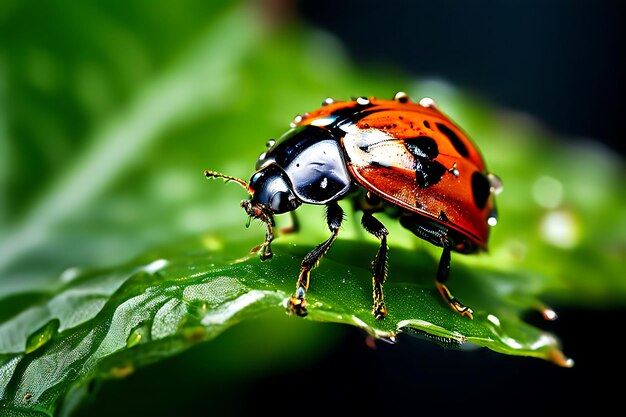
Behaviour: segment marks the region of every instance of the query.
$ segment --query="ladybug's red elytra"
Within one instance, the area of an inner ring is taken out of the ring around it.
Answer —
[[[381,245],[371,265],[373,280],[373,313],[376,318],[384,318],[387,313],[383,292],[387,271],[387,229],[373,214],[383,212],[395,219],[417,236],[443,249],[436,275],[436,285],[446,302],[457,312],[472,318],[473,311],[455,298],[445,283],[449,276],[451,251],[467,254],[487,249],[490,226],[496,225],[497,215],[494,196],[501,188],[501,181],[494,175],[489,173],[477,148],[463,132],[439,110],[433,99],[425,98],[416,103],[400,91],[391,101],[363,97],[350,101],[325,100],[319,109],[295,118],[290,129],[277,140],[267,142],[267,149],[258,159],[255,172],[249,182],[212,171],[205,171],[205,177],[235,181],[246,189],[251,198],[240,202],[250,219],[258,219],[267,226],[265,242],[261,246],[261,260],[272,258],[271,243],[273,239],[274,215],[294,211],[302,204],[325,205],[327,225],[331,233],[327,240],[316,247],[303,259],[295,293],[289,298],[288,309],[299,315],[306,315],[306,296],[310,282],[310,272],[331,247],[340,229],[344,214],[337,201],[350,198],[357,209],[363,212],[361,223],[364,229],[380,240]]]

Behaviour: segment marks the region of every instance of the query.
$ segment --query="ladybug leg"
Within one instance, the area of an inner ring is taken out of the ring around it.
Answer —
[[[266,237],[264,243],[261,244],[252,248],[250,252],[253,253],[261,250],[261,254],[260,257],[262,261],[272,258],[273,254],[271,247],[271,243],[274,239],[273,230],[273,226],[275,226],[274,220],[272,216],[265,213],[260,213],[260,214],[250,217],[246,226],[247,227],[250,225],[250,220],[254,217],[258,219],[266,225]]]
[[[386,278],[387,272],[387,253],[388,249],[387,242],[388,231],[383,224],[368,212],[364,212],[361,222],[362,225],[367,232],[373,235],[381,241],[381,245],[374,260],[372,261],[371,265],[373,289],[373,297],[374,303],[372,312],[377,319],[382,319],[386,317],[387,312],[384,300],[383,288],[383,284]]]
[[[288,307],[290,311],[300,316],[304,316],[307,314],[306,309],[306,292],[308,291],[310,278],[310,271],[314,268],[329,249],[335,240],[342,223],[344,214],[340,206],[335,202],[329,202],[326,207],[326,218],[328,226],[331,232],[331,236],[324,242],[315,247],[311,252],[306,255],[301,264],[301,271],[296,286],[296,291],[290,298],[288,302]]]
[[[265,241],[262,245],[262,251],[260,256],[261,260],[265,260],[269,259],[273,256],[273,252],[271,250],[271,243],[273,239],[273,229],[274,223],[273,218],[271,218],[264,221],[267,227],[266,232],[266,236]]]
[[[450,269],[450,259],[451,259],[449,246],[444,241],[442,255],[439,264],[436,277],[436,285],[442,296],[453,309],[454,310],[464,316],[467,316],[471,319],[473,319],[473,311],[468,307],[462,304],[450,291],[445,284],[445,282],[448,278]]]
[[[273,214],[262,205],[258,204],[253,204],[251,200],[243,200],[240,204],[243,209],[245,210],[248,215],[248,220],[246,224],[246,228],[249,227],[251,220],[256,219],[266,225],[266,237],[264,243],[251,249],[251,252],[255,252],[261,249],[261,254],[260,256],[261,260],[265,260],[270,259],[273,255],[270,245],[273,239],[273,228],[275,225]]]

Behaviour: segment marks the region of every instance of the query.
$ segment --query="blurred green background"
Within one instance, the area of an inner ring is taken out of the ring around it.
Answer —
[[[545,411],[575,409],[583,399],[558,400],[574,395],[603,368],[618,366],[608,352],[615,323],[623,322],[626,288],[623,272],[625,228],[623,169],[618,115],[623,114],[623,69],[617,61],[624,6],[613,1],[582,2],[574,7],[561,0],[537,9],[539,1],[500,7],[494,1],[474,10],[460,1],[428,6],[401,2],[301,2],[294,1],[64,2],[3,0],[0,11],[0,297],[57,287],[74,269],[119,264],[150,249],[203,233],[262,234],[258,228],[244,229],[245,216],[236,206],[242,197],[240,188],[205,182],[201,171],[207,168],[248,179],[266,140],[281,135],[294,115],[316,108],[328,95],[342,100],[358,95],[388,97],[402,89],[414,97],[431,96],[476,140],[491,168],[505,179],[505,193],[499,201],[503,223],[493,234],[492,258],[525,266],[538,275],[558,276],[537,290],[559,306],[560,321],[542,325],[562,336],[566,352],[578,362],[572,371],[527,358],[511,358],[485,351],[457,352],[405,337],[395,346],[377,343],[374,350],[360,331],[335,325],[297,321],[273,315],[242,323],[211,342],[116,381],[107,381],[81,415],[241,415],[266,410],[314,413],[345,411],[385,412],[471,409],[478,398],[490,410],[516,403],[516,409],[531,412],[542,402]],[[541,223],[555,207],[571,222],[562,236],[527,228]],[[561,183],[554,178],[584,176],[588,181]],[[597,268],[611,272],[599,278],[593,275]],[[558,161],[558,172],[549,170],[551,160]],[[584,406],[601,399],[591,396]],[[549,168],[537,173],[535,165]]]

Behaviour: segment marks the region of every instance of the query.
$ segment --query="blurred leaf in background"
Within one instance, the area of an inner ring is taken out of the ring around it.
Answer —
[[[353,68],[334,38],[296,23],[286,2],[279,8],[263,8],[244,2],[186,0],[174,3],[109,1],[105,3],[34,1],[4,1],[0,6],[0,326],[62,290],[76,276],[88,275],[93,268],[121,265],[140,255],[149,260],[152,251],[200,237],[217,251],[230,252],[230,261],[244,256],[250,242],[263,238],[259,228],[244,229],[245,215],[237,206],[242,196],[239,188],[206,181],[201,172],[208,168],[248,179],[266,140],[284,133],[293,115],[315,109],[326,96],[342,99],[360,95],[390,97],[400,89],[415,97],[435,96],[443,110],[462,126],[480,147],[491,170],[504,179],[505,190],[498,200],[501,222],[494,230],[489,255],[453,258],[453,270],[485,270],[466,283],[453,279],[453,283],[481,303],[490,298],[478,288],[493,289],[520,314],[530,307],[543,309],[537,298],[559,305],[624,308],[626,300],[626,281],[623,276],[626,229],[624,170],[622,158],[590,145],[555,139],[529,118],[493,109],[486,103],[439,81],[416,81],[392,68]],[[315,326],[273,317],[263,318],[217,343],[205,364],[207,378],[253,378],[273,363],[296,368],[323,356],[334,340],[341,340],[341,330],[332,326]],[[406,266],[409,250],[436,256],[438,251],[388,221],[392,253],[403,253],[397,274],[412,274]],[[292,242],[309,247],[326,238],[319,209],[305,208],[302,216],[306,233]],[[350,216],[341,239],[376,243],[359,232],[357,218]],[[367,267],[359,257],[344,259],[347,250],[328,253],[328,264]],[[264,351],[242,349],[253,337],[277,340]],[[29,335],[47,322],[32,321],[18,333]]]

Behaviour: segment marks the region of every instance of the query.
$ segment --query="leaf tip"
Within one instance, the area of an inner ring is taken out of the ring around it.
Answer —
[[[555,347],[550,350],[548,358],[549,360],[559,366],[566,368],[572,368],[575,363],[573,359],[566,357],[562,351],[556,347]]]

